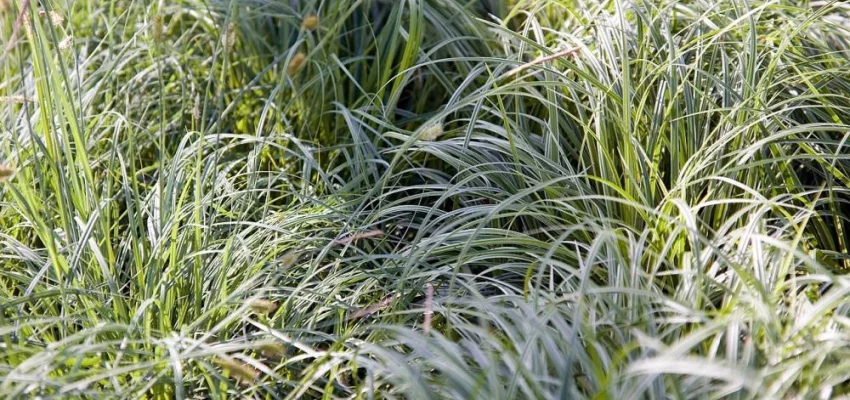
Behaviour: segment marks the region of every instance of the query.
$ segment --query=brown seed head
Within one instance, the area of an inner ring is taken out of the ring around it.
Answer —
[[[305,61],[306,56],[303,52],[299,52],[292,58],[289,64],[288,71],[289,75],[292,76],[298,72],[302,66]]]
[[[8,166],[0,166],[0,181],[6,180],[14,176],[17,171],[13,168]]]
[[[314,29],[318,26],[319,22],[319,17],[314,14],[312,14],[305,17],[302,22],[302,28],[309,31]]]

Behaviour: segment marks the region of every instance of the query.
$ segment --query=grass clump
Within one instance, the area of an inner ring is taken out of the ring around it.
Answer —
[[[180,1],[166,3],[2,2],[0,36],[8,45],[0,66],[0,314],[0,396],[7,398],[229,398],[831,398],[848,393],[848,240],[850,97],[850,10],[841,2],[723,0],[506,2],[411,1],[405,2]]]

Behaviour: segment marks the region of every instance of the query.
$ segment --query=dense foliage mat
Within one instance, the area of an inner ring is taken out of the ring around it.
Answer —
[[[132,1],[0,0],[0,307],[0,398],[487,398],[831,398],[850,392],[850,231],[850,7],[843,1],[771,0],[520,0],[506,1],[422,0],[228,0]]]

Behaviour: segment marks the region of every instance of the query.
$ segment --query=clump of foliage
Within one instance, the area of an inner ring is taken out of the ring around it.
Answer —
[[[139,2],[0,0],[0,173],[0,396],[7,398],[676,398],[830,398],[850,391],[850,293],[847,218],[850,213],[850,9],[841,1],[761,0],[358,1],[262,0]]]

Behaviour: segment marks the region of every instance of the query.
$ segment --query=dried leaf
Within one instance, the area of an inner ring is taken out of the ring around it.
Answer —
[[[382,237],[385,233],[381,230],[374,230],[371,231],[350,235],[347,237],[342,239],[338,239],[334,241],[335,244],[339,244],[344,245],[351,243],[358,240],[371,238]]]
[[[355,313],[347,318],[347,320],[351,320],[360,319],[368,316],[389,306],[392,302],[392,301],[400,296],[398,293],[387,296],[378,303],[367,307],[360,310]]]

